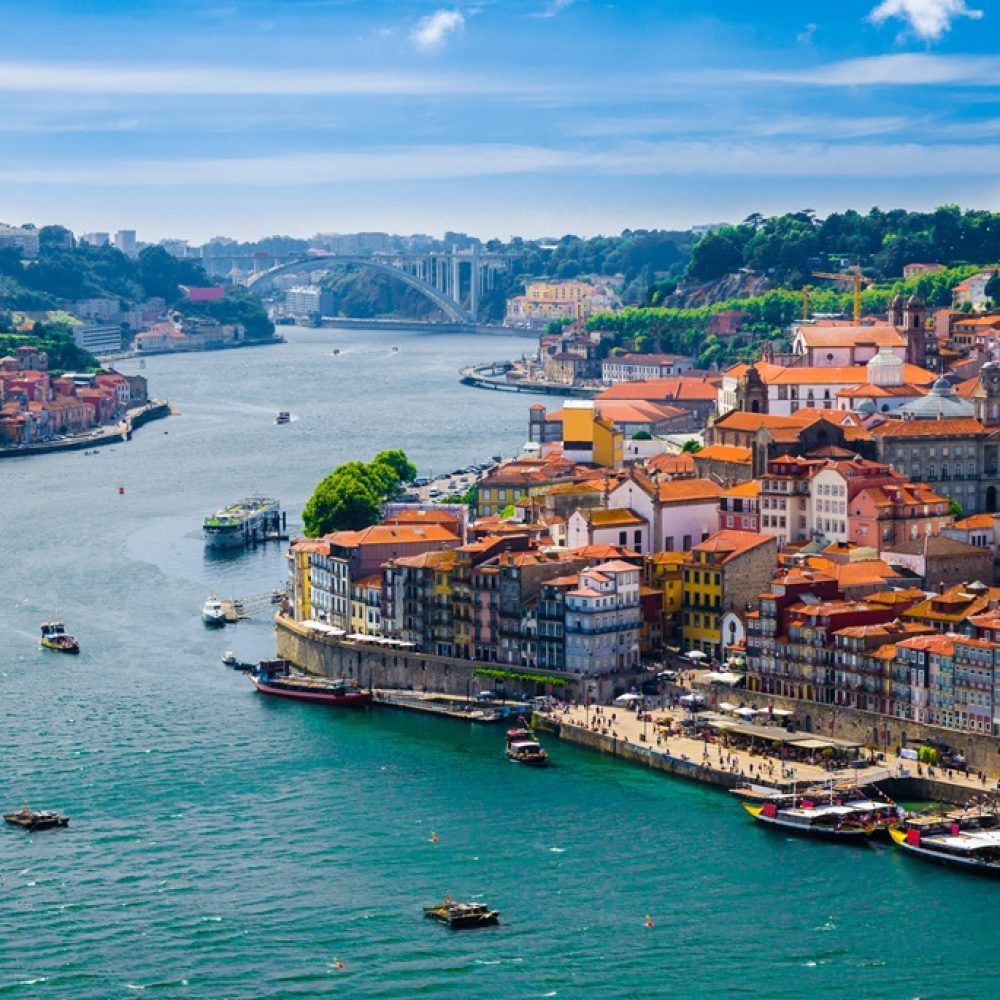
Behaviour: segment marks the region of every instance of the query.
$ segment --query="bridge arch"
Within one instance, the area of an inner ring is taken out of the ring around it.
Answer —
[[[330,254],[313,256],[281,264],[251,276],[247,282],[247,287],[254,287],[265,284],[278,275],[289,271],[302,269],[303,265],[323,264],[361,266],[398,279],[419,292],[444,312],[452,322],[467,324],[475,324],[476,320],[468,310],[424,280],[402,269],[381,263],[366,257]]]

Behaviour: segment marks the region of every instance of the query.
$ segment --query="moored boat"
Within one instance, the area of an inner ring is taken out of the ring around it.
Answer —
[[[288,663],[282,660],[260,662],[256,671],[248,674],[250,680],[258,691],[264,694],[343,707],[362,706],[371,703],[372,695],[351,679],[333,679],[317,677],[292,672]]]
[[[955,825],[952,832],[926,835],[917,827],[889,830],[895,844],[911,855],[933,862],[993,876],[1000,876],[1000,830],[978,830],[963,832]]]
[[[72,636],[65,632],[64,624],[60,621],[51,621],[40,624],[41,632],[40,644],[45,648],[68,654],[78,654],[80,650],[78,641]]]
[[[280,506],[277,500],[253,495],[217,511],[203,521],[203,532],[206,545],[214,549],[232,548],[248,544],[255,539],[261,539],[280,528],[281,518]]]
[[[865,843],[878,828],[865,811],[850,805],[802,803],[791,807],[781,807],[774,802],[767,801],[759,805],[745,801],[740,804],[755,820],[772,827],[807,836],[861,843]]]
[[[224,608],[222,602],[214,596],[210,596],[204,603],[201,614],[203,622],[207,625],[212,626],[220,626],[226,624],[226,617]]]
[[[278,413],[275,419],[275,424],[285,424],[289,423],[291,418],[289,411],[281,410]]]
[[[467,929],[495,925],[499,922],[500,912],[489,908],[486,904],[478,903],[469,903],[457,902],[447,898],[440,904],[424,907],[425,918],[436,920],[447,925],[453,929]]]
[[[506,739],[506,754],[511,761],[535,766],[546,766],[548,762],[548,754],[539,743],[531,729],[523,728],[507,730]]]
[[[26,805],[17,811],[9,814],[4,814],[4,819],[8,824],[15,825],[30,831],[34,831],[67,826],[69,822],[68,818],[50,810],[34,811]]]

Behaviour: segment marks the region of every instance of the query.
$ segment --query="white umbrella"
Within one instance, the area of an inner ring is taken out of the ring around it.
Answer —
[[[751,717],[757,714],[756,710],[748,707],[744,707],[736,710],[737,714],[746,717]]]
[[[729,712],[733,712],[737,710],[737,706],[727,702],[722,702],[718,706],[722,711]]]
[[[686,655],[688,659],[698,660],[706,658],[707,654],[702,651],[698,650],[691,650]]]
[[[620,705],[628,705],[633,703],[636,701],[642,701],[643,699],[641,695],[629,693],[621,695],[614,699],[614,703]]]
[[[705,703],[705,697],[697,693],[693,693],[683,696],[679,699],[680,703],[687,706],[700,705]]]

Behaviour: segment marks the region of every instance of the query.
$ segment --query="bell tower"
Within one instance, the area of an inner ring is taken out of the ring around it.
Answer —
[[[757,413],[768,413],[768,391],[755,364],[751,363],[740,380],[736,392],[738,410]]]
[[[913,294],[906,302],[902,312],[902,332],[907,340],[907,361],[921,367],[925,367],[926,355],[926,306],[923,300]]]
[[[975,418],[985,426],[992,427],[1000,426],[1000,363],[993,361],[986,363],[980,371],[979,380],[979,385],[975,390],[973,396]]]

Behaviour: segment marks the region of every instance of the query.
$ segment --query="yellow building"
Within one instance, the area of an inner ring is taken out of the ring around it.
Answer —
[[[505,323],[516,326],[535,325],[558,319],[578,320],[599,312],[613,311],[621,305],[614,291],[606,284],[575,280],[564,280],[551,282],[537,281],[527,284],[525,294],[510,298],[507,303]]]
[[[292,583],[294,621],[304,621],[313,618],[313,611],[311,599],[311,575],[310,562],[312,554],[325,549],[325,543],[320,539],[297,538],[292,541],[287,555]]]
[[[565,457],[573,461],[591,463],[607,468],[620,468],[623,458],[623,436],[610,421],[598,417],[593,400],[569,400],[563,406],[562,421],[563,452]]]
[[[379,573],[351,581],[350,621],[349,628],[350,633],[366,635],[382,635],[381,597],[382,593],[382,578]]]

